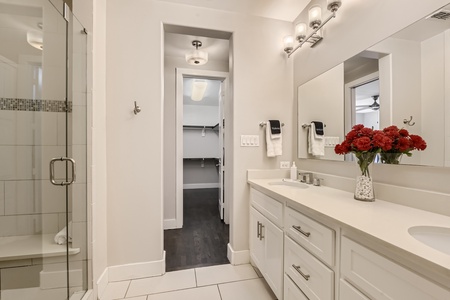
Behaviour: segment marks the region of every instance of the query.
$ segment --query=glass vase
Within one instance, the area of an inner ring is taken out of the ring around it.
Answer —
[[[374,192],[372,179],[370,176],[366,175],[361,175],[356,177],[356,185],[355,189],[354,198],[357,200],[371,202],[375,201],[375,196]]]
[[[381,154],[380,152],[380,159],[383,164],[399,164],[403,153],[386,153],[382,152]]]
[[[357,200],[370,202],[375,201],[375,197],[372,178],[370,176],[369,167],[374,160],[377,154],[376,152],[358,152],[354,154],[356,155],[358,164],[361,171],[361,175],[356,177],[356,182],[354,198]]]

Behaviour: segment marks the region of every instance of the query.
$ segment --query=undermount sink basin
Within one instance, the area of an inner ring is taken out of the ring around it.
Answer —
[[[409,234],[416,239],[426,245],[446,254],[450,255],[450,228],[445,227],[431,226],[415,226],[408,229]]]
[[[287,179],[284,179],[276,181],[267,183],[270,185],[276,185],[293,187],[298,188],[304,189],[308,188],[308,185],[304,183]]]

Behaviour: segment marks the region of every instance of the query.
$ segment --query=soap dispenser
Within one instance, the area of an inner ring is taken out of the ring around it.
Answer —
[[[290,170],[290,179],[296,181],[297,179],[297,168],[295,164],[295,162],[293,162],[291,167]]]

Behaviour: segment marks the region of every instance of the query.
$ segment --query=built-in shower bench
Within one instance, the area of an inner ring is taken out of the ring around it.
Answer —
[[[54,238],[55,234],[45,234],[43,235],[31,235],[7,237],[0,237],[0,261],[6,261],[28,259],[48,257],[62,256],[66,255],[66,245],[59,245],[55,243]],[[80,248],[69,248],[68,255],[74,255],[80,253]]]

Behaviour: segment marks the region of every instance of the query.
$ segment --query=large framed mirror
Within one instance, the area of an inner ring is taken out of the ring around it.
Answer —
[[[345,61],[326,72],[298,87],[298,158],[333,160],[351,160],[351,157],[334,155],[334,145],[342,141],[353,125],[360,124],[376,129],[381,129],[391,125],[406,129],[411,133],[422,136],[427,143],[427,149],[423,151],[414,151],[412,157],[403,157],[400,164],[408,164],[429,166],[450,167],[450,4],[449,4],[369,48]],[[320,121],[324,123],[325,150],[323,155],[314,155],[308,152],[308,125],[313,121]]]

